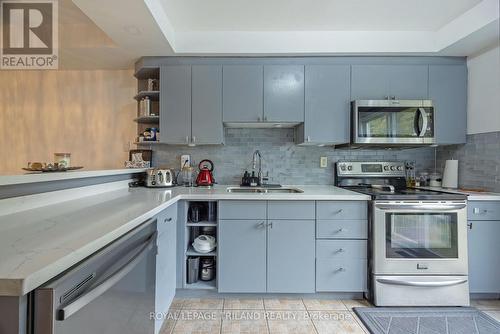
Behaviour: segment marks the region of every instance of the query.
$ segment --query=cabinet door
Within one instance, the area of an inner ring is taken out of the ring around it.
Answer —
[[[174,298],[176,289],[176,242],[177,238],[176,234],[177,216],[177,204],[173,204],[162,212],[157,216],[157,228],[158,234],[157,243],[158,251],[156,263],[156,280],[155,309],[156,312],[167,312]],[[155,324],[155,333],[159,331],[163,320],[157,320]]]
[[[228,65],[223,67],[223,122],[257,122],[262,121],[263,115],[263,65]]]
[[[304,65],[270,65],[264,67],[264,121],[275,122],[304,122]]]
[[[349,142],[350,138],[350,67],[347,65],[307,65],[305,68],[305,109],[304,132],[304,142],[327,144],[337,144]]]
[[[351,100],[384,99],[389,96],[389,75],[388,66],[382,65],[353,65],[351,68]]]
[[[222,104],[222,66],[194,65],[192,67],[192,142],[195,144],[223,144]]]
[[[265,220],[219,220],[218,243],[218,291],[221,292],[261,293],[266,291],[266,224]]]
[[[314,220],[271,220],[268,224],[267,285],[267,291],[277,293],[311,293],[315,291],[315,231]]]
[[[389,74],[389,83],[388,92],[391,97],[395,97],[397,99],[426,99],[428,96],[428,65],[392,65],[387,67]]]
[[[351,100],[362,99],[362,100],[371,99],[384,99],[388,97],[394,97],[397,99],[425,99],[428,95],[428,65],[352,65],[352,85]]]
[[[191,66],[166,65],[161,67],[160,72],[160,141],[169,144],[188,144],[191,136]]]
[[[500,245],[498,238],[500,235],[500,221],[469,221],[470,227],[468,233],[469,279],[470,293],[500,293]]]
[[[467,97],[467,70],[465,65],[429,65],[429,98],[433,100],[435,111],[436,144],[460,144],[466,142],[467,112],[466,113]]]

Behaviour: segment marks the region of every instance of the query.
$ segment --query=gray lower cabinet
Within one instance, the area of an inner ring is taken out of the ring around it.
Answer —
[[[177,223],[177,204],[173,204],[163,211],[157,216],[157,231],[158,235],[157,240],[156,280],[155,312],[167,312],[174,298],[176,289],[176,249],[177,231],[176,227]],[[156,321],[155,326],[155,333],[159,332],[162,321]]]
[[[267,259],[267,292],[276,293],[314,293],[315,289],[315,267],[314,263],[315,251],[315,231],[314,220],[274,220],[269,221],[268,234]]]
[[[500,242],[497,240],[500,235],[500,202],[477,202],[471,201],[468,205],[469,228],[468,233],[468,249],[469,271],[469,287],[471,293],[479,293],[500,294]]]
[[[298,123],[304,121],[304,65],[264,65],[264,122],[283,122]]]
[[[465,65],[429,65],[429,97],[433,102],[435,113],[436,144],[460,144],[466,142],[467,112],[466,110],[467,100],[467,69]]]
[[[389,98],[402,99],[426,99],[428,95],[428,65],[353,65],[351,76],[351,100],[381,99]]]
[[[218,292],[259,293],[266,292],[266,231],[267,229],[265,220],[219,220],[218,239]]]
[[[348,143],[350,139],[350,65],[305,65],[305,113],[304,124],[299,126],[297,130],[297,142],[300,144],[337,144]]]
[[[170,144],[189,144],[191,137],[191,66],[187,65],[168,65],[160,67],[160,142]]]
[[[192,65],[192,144],[221,144],[224,142],[223,135],[222,110],[222,66],[204,65]]]
[[[225,65],[223,68],[223,121],[226,123],[239,123],[243,122],[252,123],[263,121],[263,65]]]
[[[315,291],[315,236],[314,201],[219,201],[218,260],[218,292],[268,292],[311,293]],[[290,218],[291,214],[299,212],[295,209],[300,208],[300,218]],[[253,214],[257,217],[265,216],[264,219],[248,219]],[[269,215],[275,218],[270,219]]]
[[[316,292],[363,292],[367,290],[367,275],[368,255],[367,251],[368,241],[367,201],[316,201],[316,208]]]
[[[160,141],[167,144],[223,144],[222,106],[222,66],[214,65],[167,65],[160,68]]]

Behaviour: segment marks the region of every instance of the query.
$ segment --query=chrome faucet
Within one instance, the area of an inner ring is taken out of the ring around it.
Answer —
[[[259,150],[255,150],[255,151],[253,154],[253,170],[257,169],[256,168],[257,162],[257,156],[259,161],[258,176],[258,184],[259,186],[262,185],[263,181],[262,170],[262,156]]]

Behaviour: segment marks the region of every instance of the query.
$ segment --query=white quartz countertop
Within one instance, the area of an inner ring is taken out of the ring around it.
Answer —
[[[453,189],[438,187],[418,187],[421,189],[441,191],[450,193],[454,193],[467,195],[467,199],[470,201],[500,201],[500,193],[487,192],[467,191],[462,190],[458,189]]]
[[[303,190],[303,193],[285,194],[264,194],[228,193],[225,186],[220,185],[211,189],[178,187],[169,189],[125,188],[65,201],[28,210],[2,215],[0,211],[0,295],[19,296],[26,294],[64,271],[141,224],[178,200],[351,200],[369,200],[368,196],[332,186],[293,186]]]
[[[24,174],[16,175],[6,175],[0,176],[0,186],[33,183],[55,181],[67,180],[83,178],[97,177],[118,175],[127,174],[141,173],[146,171],[146,168],[133,168],[129,169],[96,170],[79,170],[63,172],[54,172],[42,173],[28,172]]]

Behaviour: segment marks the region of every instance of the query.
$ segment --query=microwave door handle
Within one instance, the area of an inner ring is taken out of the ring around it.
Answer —
[[[377,282],[384,284],[420,287],[440,287],[451,286],[465,283],[469,280],[465,278],[461,279],[452,279],[438,282],[434,281],[423,282],[421,281],[413,281],[410,279],[385,278],[377,278]]]
[[[415,113],[414,118],[414,130],[417,137],[420,137],[421,130],[420,127],[420,122],[421,114],[420,109],[419,107]]]
[[[419,132],[419,137],[424,137],[426,133],[428,124],[428,116],[424,108],[418,108],[419,116],[422,120],[422,127]]]
[[[135,268],[153,247],[156,241],[156,233],[154,233],[143,245],[138,253],[122,267],[104,281],[63,308],[57,311],[57,320],[64,321],[97,298],[102,295],[111,288]]]

